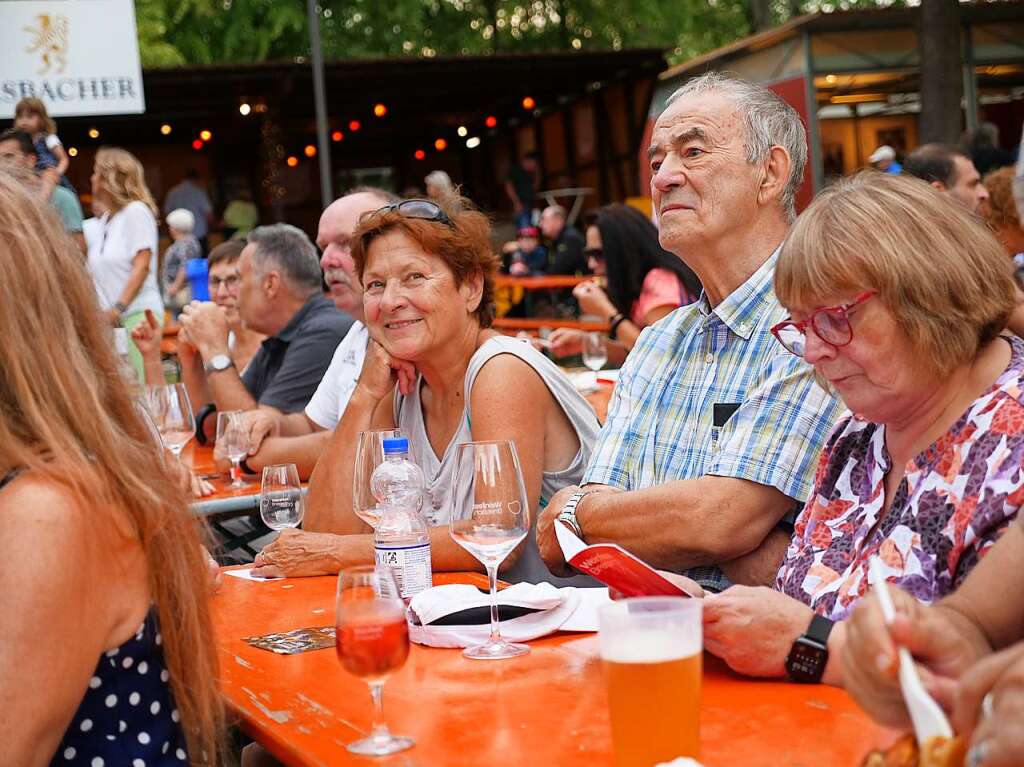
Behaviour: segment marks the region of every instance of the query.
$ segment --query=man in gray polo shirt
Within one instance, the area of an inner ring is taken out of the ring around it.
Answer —
[[[252,410],[258,408],[277,413],[300,412],[315,391],[332,358],[335,349],[352,325],[352,318],[338,310],[321,292],[321,270],[314,245],[302,231],[285,223],[253,229],[238,261],[239,277],[238,310],[246,326],[268,336],[243,373],[236,370],[230,356],[228,325],[223,310],[211,302],[194,302],[184,308],[180,321],[183,336],[178,339],[191,344],[199,351],[187,366],[183,355],[183,374],[195,407],[212,401],[219,410]]]

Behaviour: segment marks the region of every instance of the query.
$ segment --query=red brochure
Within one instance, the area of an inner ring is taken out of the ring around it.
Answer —
[[[562,522],[555,521],[556,535],[566,561],[578,570],[593,577],[627,597],[652,596],[694,596],[664,577],[655,569],[616,544],[601,544],[587,545]]]

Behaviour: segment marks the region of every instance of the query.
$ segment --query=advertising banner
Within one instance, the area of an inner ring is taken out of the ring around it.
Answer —
[[[41,98],[52,117],[143,113],[145,106],[133,0],[3,0],[0,4],[0,119],[12,119],[18,101],[25,97]]]

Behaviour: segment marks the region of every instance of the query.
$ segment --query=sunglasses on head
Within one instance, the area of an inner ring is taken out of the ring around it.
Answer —
[[[421,199],[409,199],[384,206],[374,211],[364,214],[362,218],[383,213],[394,211],[406,218],[439,222],[455,230],[454,223],[439,205],[431,200]]]

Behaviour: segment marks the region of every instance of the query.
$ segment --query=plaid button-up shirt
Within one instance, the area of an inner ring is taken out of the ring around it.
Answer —
[[[819,454],[842,409],[840,403],[814,383],[812,367],[783,348],[770,333],[770,327],[787,316],[774,294],[772,282],[778,250],[744,283],[713,309],[703,294],[696,304],[681,307],[642,333],[623,366],[609,406],[608,416],[583,480],[631,490],[707,475],[739,478],[770,486],[801,503],[809,495]],[[714,591],[731,585],[718,568],[697,568],[686,573]]]

